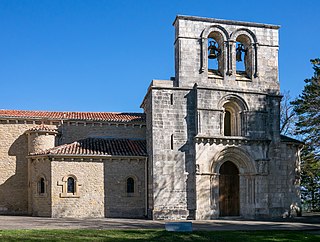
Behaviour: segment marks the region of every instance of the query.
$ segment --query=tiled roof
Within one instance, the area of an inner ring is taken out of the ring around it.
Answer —
[[[39,125],[37,125],[29,129],[28,131],[31,132],[36,131],[34,132],[39,131],[54,132],[58,131],[57,130],[56,128],[52,128],[43,124]]]
[[[294,139],[290,137],[284,135],[280,135],[281,141],[284,142],[293,143],[304,144],[304,143],[296,139]]]
[[[146,141],[144,140],[115,139],[94,138],[88,138],[71,143],[59,146],[49,149],[39,153],[31,154],[32,155],[87,155],[89,156],[94,155],[99,156],[103,155],[110,156],[147,156],[146,145]]]
[[[96,121],[130,122],[134,121],[141,122],[145,121],[145,115],[142,113],[131,113],[109,112],[65,112],[43,111],[37,111],[15,110],[0,110],[0,117],[11,118],[27,118],[25,119],[31,118],[40,119],[42,118],[56,120],[73,120]]]

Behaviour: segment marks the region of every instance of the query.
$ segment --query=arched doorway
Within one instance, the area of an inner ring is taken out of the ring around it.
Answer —
[[[220,173],[219,178],[219,204],[220,216],[239,216],[240,207],[239,190],[239,171],[236,165],[230,161],[226,161],[221,165],[219,173]]]

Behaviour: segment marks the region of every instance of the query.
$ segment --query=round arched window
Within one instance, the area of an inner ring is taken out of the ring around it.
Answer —
[[[134,179],[130,177],[127,179],[127,193],[134,193]]]
[[[74,195],[75,191],[75,181],[73,177],[69,177],[67,180],[67,193],[73,193]]]

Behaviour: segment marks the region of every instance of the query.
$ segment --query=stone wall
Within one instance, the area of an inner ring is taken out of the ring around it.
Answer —
[[[63,217],[79,217],[83,218],[92,217],[111,217],[142,218],[146,217],[145,171],[146,165],[146,158],[127,158],[109,159],[91,158],[87,157],[63,158],[59,157],[55,158],[38,157],[34,156],[30,161],[30,192],[29,213],[34,216]],[[76,186],[75,193],[68,193],[66,189],[68,176],[76,179]],[[46,181],[46,186],[44,195],[39,193],[38,182],[43,177]],[[134,192],[127,193],[127,178],[134,178]]]
[[[282,143],[275,149],[276,153],[274,154],[274,158],[270,164],[270,176],[268,177],[268,181],[270,185],[269,189],[270,195],[270,213],[276,216],[281,216],[285,212],[290,210],[290,206],[294,206],[298,207],[301,205],[300,196],[300,180],[299,176],[300,168],[300,159],[299,148],[297,144],[289,143]]]
[[[148,128],[153,135],[148,139],[148,143],[152,143],[152,147],[148,146],[151,150],[148,150],[149,155],[149,161],[153,182],[152,186],[153,190],[153,208],[153,219],[186,219],[194,210],[194,200],[193,173],[194,167],[193,161],[194,151],[192,138],[194,134],[194,99],[192,90],[180,90],[173,88],[167,88],[163,86],[172,86],[172,81],[163,81],[161,82],[154,82],[150,89],[144,105],[147,118],[150,122]],[[145,108],[151,104],[152,108]],[[190,133],[185,131],[190,129]]]
[[[232,101],[232,99],[238,99],[246,107],[241,111],[239,123],[241,121],[240,129],[241,136],[257,139],[263,139],[270,138],[269,134],[271,126],[267,126],[267,121],[269,117],[267,106],[268,95],[261,93],[255,93],[248,91],[241,91],[227,90],[204,88],[200,87],[196,89],[197,97],[196,103],[197,105],[197,133],[199,136],[216,137],[224,135],[223,128],[224,109],[223,106],[224,102]]]
[[[39,159],[29,159],[29,204],[28,211],[30,215],[34,216],[38,216],[51,217],[52,213],[51,206],[51,199],[52,201],[51,192],[52,185],[51,180],[51,162],[47,159],[41,158]],[[39,182],[42,177],[45,182],[45,186],[44,193],[40,193],[39,186]]]
[[[28,137],[28,153],[37,153],[42,152],[47,149],[49,149],[55,146],[55,144],[56,136],[57,132],[45,132],[42,131],[38,132],[27,132],[26,134]]]
[[[90,161],[86,159],[77,158],[73,159],[59,159],[51,161],[51,175],[52,199],[51,203],[52,209],[52,217],[104,217],[104,198],[105,194],[104,177],[104,162],[96,159]],[[76,181],[76,190],[75,194],[64,193],[64,186],[66,186],[66,179],[71,176],[74,177]]]
[[[104,164],[104,170],[105,178],[104,176],[105,194],[105,217],[142,218],[147,216],[146,207],[146,173],[146,158],[124,158],[105,159]],[[134,193],[128,193],[127,191],[127,178],[134,178]]]
[[[102,137],[125,138],[132,138],[145,139],[145,124],[141,123],[133,124],[121,124],[102,122],[66,121],[61,123],[61,120],[52,121],[35,119],[10,119],[2,118],[0,121],[0,171],[0,214],[28,214],[28,162],[26,157],[28,154],[28,137],[25,132],[37,125],[44,124],[52,128],[58,128],[59,134],[55,136],[55,145],[70,143],[88,137]],[[36,137],[37,152],[41,150],[41,143],[47,148],[53,145],[53,141],[45,135]],[[30,145],[30,151],[35,151],[34,144]]]
[[[71,142],[89,137],[117,138],[126,138],[145,139],[145,124],[125,124],[109,123],[79,122],[65,122],[60,126],[58,130],[60,133],[60,137],[57,141],[58,144],[73,143]]]
[[[28,154],[28,143],[27,136],[23,133],[35,125],[32,123],[26,123],[14,120],[0,120],[0,197],[0,214],[26,214],[28,209],[28,186],[27,188],[28,180],[28,166],[26,157]]]

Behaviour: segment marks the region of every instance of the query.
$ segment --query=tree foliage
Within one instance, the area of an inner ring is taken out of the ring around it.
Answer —
[[[294,105],[294,110],[298,116],[298,120],[296,124],[296,134],[300,134],[303,135],[305,142],[313,146],[317,155],[319,155],[320,141],[320,79],[320,59],[315,59],[310,61],[313,65],[314,75],[312,78],[304,80],[306,84],[302,93],[296,100],[291,103]]]
[[[314,74],[310,79],[306,79],[304,89],[297,99],[291,102],[294,108],[294,110],[297,116],[296,129],[295,133],[304,139],[305,146],[301,154],[301,175],[302,197],[303,201],[309,205],[313,209],[320,209],[320,59],[315,59],[310,61],[313,64]]]

